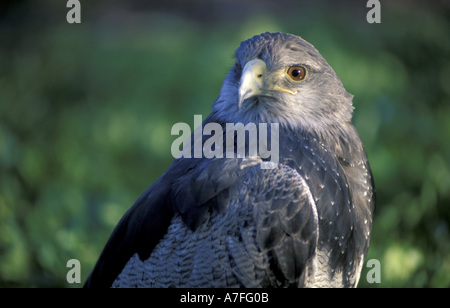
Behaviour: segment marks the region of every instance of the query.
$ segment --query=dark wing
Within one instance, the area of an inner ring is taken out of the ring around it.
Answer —
[[[229,246],[233,261],[236,265],[233,271],[241,285],[247,287],[287,287],[291,286],[300,287],[304,285],[314,269],[312,262],[315,254],[318,236],[318,216],[316,206],[309,188],[304,180],[294,169],[281,164],[275,169],[260,169],[260,165],[251,168],[239,185],[236,201],[238,205],[235,215],[241,217],[238,235],[234,237]],[[264,276],[256,279],[253,268],[258,266],[263,270]]]
[[[228,203],[227,199],[229,186],[239,178],[248,164],[254,164],[253,160],[215,159],[177,159],[160,179],[159,179],[142,195],[118,223],[100,256],[92,272],[85,283],[85,287],[110,287],[131,257],[136,253],[142,261],[147,259],[156,245],[165,234],[175,213],[180,214],[187,225],[194,229],[203,222],[210,208],[217,210],[223,205]]]
[[[207,192],[209,184],[215,182],[212,186],[218,186],[225,182],[229,184],[200,208],[207,209],[204,213],[192,215],[187,212],[199,210],[197,206],[192,206],[183,213],[175,214],[167,233],[154,249],[148,259],[143,259],[135,254],[114,283],[115,287],[244,287],[279,286],[303,286],[308,275],[314,270],[311,262],[313,258],[317,241],[318,216],[311,194],[305,182],[296,171],[286,166],[278,165],[273,169],[260,169],[261,160],[244,159],[240,160],[227,159],[225,160],[212,160],[211,168],[207,168],[199,179],[201,183],[193,183],[189,190],[195,191],[197,186],[202,191]],[[227,168],[239,161],[239,166],[231,177],[223,177],[216,171]],[[187,227],[186,218],[201,217],[201,221],[197,221],[194,228]],[[183,196],[190,194],[186,191]]]
[[[372,221],[372,215],[375,204],[375,193],[372,175],[362,143],[353,127],[349,127],[347,135],[337,136],[330,140],[323,138],[293,133],[287,133],[280,135],[280,152],[281,162],[292,167],[304,178],[314,198],[317,208],[319,219],[319,237],[317,247],[317,253],[318,273],[315,278],[315,285],[320,286],[353,287],[357,284],[364,259],[368,251]],[[297,153],[289,156],[285,153]],[[321,138],[328,142],[320,142]]]
[[[261,159],[177,159],[168,170],[136,203],[126,214],[114,231],[86,285],[109,287],[115,281],[116,286],[180,286],[254,286],[329,285],[332,280],[338,285],[352,286],[356,283],[360,266],[368,247],[368,234],[364,230],[370,230],[373,192],[368,169],[364,167],[366,160],[363,148],[359,157],[353,150],[345,165],[322,144],[314,138],[290,132],[281,132],[280,137],[280,164],[274,169],[265,170],[260,168]],[[352,181],[361,181],[359,174],[364,175],[362,181],[368,183],[365,187],[353,185]],[[362,165],[351,162],[350,157],[356,157],[356,162],[363,161]],[[129,276],[140,277],[130,284]]]

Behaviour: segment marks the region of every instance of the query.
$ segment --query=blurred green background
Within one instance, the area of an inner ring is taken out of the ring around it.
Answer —
[[[266,30],[296,33],[315,45],[341,78],[347,90],[354,95],[354,122],[364,141],[375,178],[378,199],[368,259],[378,259],[381,264],[381,284],[369,284],[366,279],[368,268],[364,267],[360,287],[450,287],[450,1],[381,1],[381,24],[370,24],[366,22],[367,1],[223,1],[217,0],[175,1],[81,1],[82,24],[67,24],[66,0],[1,2],[0,9],[0,287],[80,287],[66,282],[66,261],[74,258],[80,260],[84,282],[118,220],[148,186],[163,173],[173,160],[169,147],[176,137],[170,134],[171,126],[180,121],[193,126],[193,114],[208,115],[224,78],[234,62],[233,53],[241,41]]]

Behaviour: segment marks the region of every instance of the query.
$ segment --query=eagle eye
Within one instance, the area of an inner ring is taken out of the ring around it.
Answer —
[[[287,69],[287,72],[286,72],[290,79],[291,79],[294,81],[300,81],[304,80],[307,74],[307,71],[305,67],[296,65],[297,66],[292,66]]]

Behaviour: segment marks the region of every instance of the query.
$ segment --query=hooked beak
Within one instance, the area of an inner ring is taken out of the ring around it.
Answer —
[[[243,69],[242,74],[239,85],[239,93],[238,106],[239,110],[246,99],[261,93],[263,89],[263,77],[266,71],[266,63],[259,59],[255,59],[246,63]]]
[[[296,95],[297,91],[292,91],[288,89],[283,88],[277,85],[273,85],[272,87],[268,87],[264,83],[264,79],[266,76],[267,67],[265,62],[259,59],[255,59],[246,63],[243,69],[239,85],[238,104],[238,109],[240,110],[242,105],[245,100],[256,95],[263,94],[268,96],[272,96],[269,92],[276,91],[280,91],[285,92]]]

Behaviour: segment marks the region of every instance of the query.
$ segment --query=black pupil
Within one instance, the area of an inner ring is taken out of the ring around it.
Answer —
[[[294,69],[292,72],[292,76],[295,77],[297,77],[301,75],[301,71],[298,69]]]

